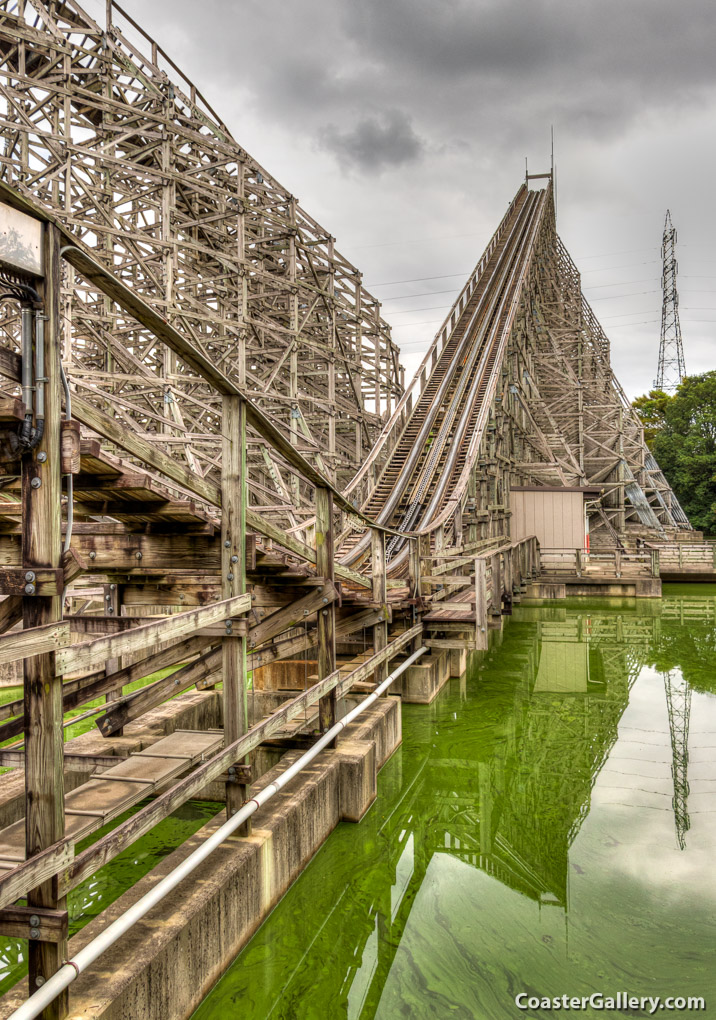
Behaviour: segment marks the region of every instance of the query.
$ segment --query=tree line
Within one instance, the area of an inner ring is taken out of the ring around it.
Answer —
[[[708,535],[716,535],[716,370],[697,375],[686,377],[672,396],[657,388],[635,399],[632,404],[644,424],[646,442],[654,455],[694,528]]]

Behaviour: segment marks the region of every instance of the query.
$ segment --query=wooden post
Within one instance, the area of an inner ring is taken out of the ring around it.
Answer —
[[[431,590],[429,586],[420,580],[420,577],[432,575],[431,548],[431,542],[430,533],[419,535],[418,540],[419,570],[419,596],[423,597],[430,593]]]
[[[490,610],[492,616],[500,616],[502,607],[502,582],[500,556],[499,553],[491,557],[491,591]]]
[[[504,566],[504,570],[503,589],[504,593],[503,604],[503,614],[508,615],[512,614],[513,590],[513,557],[512,550],[508,550],[503,554]]]
[[[104,611],[106,616],[119,617],[121,613],[123,586],[115,583],[108,583],[103,586],[104,604]],[[121,657],[114,657],[106,660],[104,672],[108,675],[117,671],[122,667]],[[107,704],[120,699],[124,695],[121,687],[106,693],[105,700]],[[112,735],[123,736],[123,726]]]
[[[222,580],[222,599],[231,598],[246,591],[245,567],[246,502],[247,488],[246,457],[246,409],[242,398],[226,394],[222,399],[222,539],[221,558]],[[232,634],[238,628],[226,621],[226,635],[222,641],[223,703],[225,743],[229,744],[244,734],[248,727],[246,683],[246,637]],[[231,778],[226,787],[227,816],[232,816],[250,796],[250,787]],[[239,830],[240,835],[250,835],[251,822],[247,821]],[[248,764],[248,757],[235,764]]]
[[[334,582],[334,562],[333,495],[330,489],[319,486],[316,490],[316,523],[315,528],[316,550],[316,573],[327,581]],[[335,620],[335,602],[318,609],[317,620],[318,662],[318,676],[319,682],[336,669]],[[335,688],[319,700],[319,716],[321,733],[327,731],[336,721],[336,692]]]
[[[43,438],[37,447],[22,457],[22,490],[23,510],[22,545],[23,567],[30,570],[40,567],[59,567],[61,554],[60,393],[59,239],[56,229],[48,223],[44,228],[44,263],[46,275],[42,286],[45,321],[45,421]],[[25,809],[26,856],[31,858],[64,837],[63,719],[62,678],[56,675],[54,653],[45,653],[24,660]],[[31,994],[55,973],[67,955],[67,940],[52,943],[32,940],[28,944],[29,990]],[[37,596],[29,594],[23,597],[23,625],[27,628],[59,621],[63,617],[61,596]],[[55,880],[48,880],[28,893],[27,906],[65,910],[65,897],[57,898]],[[41,1014],[44,1020],[61,1020],[68,1012],[68,996],[65,990]]]
[[[476,558],[474,563],[475,569],[475,646],[477,650],[488,650],[487,604],[486,571],[487,564],[485,558]]]
[[[374,603],[379,603],[387,609],[387,590],[385,532],[374,528],[371,532],[372,570],[372,595]],[[374,652],[381,652],[388,645],[388,622],[386,620],[374,625],[373,630],[373,638]],[[387,661],[376,668],[374,675],[375,683],[381,683],[388,675]]]

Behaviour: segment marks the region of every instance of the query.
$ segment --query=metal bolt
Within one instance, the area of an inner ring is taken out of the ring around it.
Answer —
[[[41,479],[38,477],[34,477],[31,481],[31,487],[34,489],[38,489],[41,487],[42,483]]]
[[[38,927],[40,924],[40,919],[38,915],[32,914],[29,919],[31,927]]]
[[[105,597],[105,601],[109,601],[111,600],[111,596],[110,594],[106,594]]]
[[[26,594],[31,595],[35,593],[35,585],[31,583],[29,583],[25,585],[25,589],[24,589]]]
[[[231,541],[227,539],[227,540],[224,541],[224,547],[226,548],[230,548],[231,546]]]
[[[41,975],[37,975],[35,981],[37,987],[41,987],[45,982],[45,978]]]
[[[179,599],[182,600],[186,599],[185,598],[185,594],[184,593],[180,593],[179,595]]]
[[[226,576],[227,576],[227,580],[231,581],[234,579],[234,575],[233,572],[229,572]]]
[[[29,569],[25,574],[25,582],[32,582],[35,580],[36,576],[35,572]]]
[[[97,554],[96,553],[95,551],[90,551],[89,556],[89,558],[93,560],[95,559]]]
[[[235,776],[236,774],[236,770],[235,766],[230,766],[228,769],[228,775],[231,776]]]
[[[309,615],[309,611],[305,609],[304,608],[303,614],[304,616],[308,616]]]
[[[236,555],[232,555],[231,558],[231,563],[237,563],[238,561],[238,556]]]
[[[112,606],[108,606],[107,609],[107,613],[111,615],[112,613],[113,615],[114,610]]]
[[[40,463],[45,463],[47,460],[47,453],[43,451],[37,454],[37,461]]]
[[[323,598],[323,603],[326,604],[328,603],[328,598],[326,597]]]
[[[38,939],[40,935],[40,931],[38,927],[31,927],[30,932],[30,939]]]
[[[141,551],[137,551],[135,554],[136,559],[141,560],[143,557],[143,555]]]
[[[113,591],[116,589],[116,584],[112,583],[111,585],[110,583],[110,590]]]
[[[325,609],[322,611],[322,615],[325,617],[327,617],[328,613],[328,611],[329,610]]]

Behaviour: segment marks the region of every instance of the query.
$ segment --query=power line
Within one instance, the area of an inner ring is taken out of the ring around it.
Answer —
[[[419,297],[455,293],[454,287],[449,289],[440,291],[433,291],[407,294],[401,295],[397,295],[382,299],[381,300],[382,303],[409,298],[415,298]]]
[[[366,283],[365,286],[371,288],[379,286],[384,286],[395,285],[404,283],[419,282],[426,282],[432,280],[453,278],[459,276],[467,276],[471,270],[465,272],[449,274],[441,276],[433,276],[427,277],[377,283]]]

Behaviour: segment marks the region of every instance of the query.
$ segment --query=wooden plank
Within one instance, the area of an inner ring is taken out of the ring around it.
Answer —
[[[109,755],[75,753],[64,751],[64,765],[84,767],[91,769],[95,767],[112,767],[122,760],[124,756],[118,755]],[[0,749],[0,766],[13,768],[24,767],[25,757],[25,750],[6,750]]]
[[[2,635],[0,639],[0,664],[43,654],[53,653],[70,644],[70,629],[67,623],[47,623]]]
[[[477,647],[474,639],[440,639],[426,638],[423,643],[429,648],[467,650],[473,650]]]
[[[25,406],[21,399],[17,397],[9,396],[5,394],[0,394],[0,422],[20,422],[24,419],[25,413]]]
[[[61,595],[64,588],[64,577],[62,569],[39,568],[29,571],[23,567],[5,567],[0,574],[0,595],[21,595],[53,596]],[[26,576],[29,572],[35,575],[34,580],[29,581]],[[30,583],[33,587],[32,591],[25,590]]]
[[[0,634],[1,634],[22,620],[23,612],[23,599],[19,596],[9,596],[0,603]]]
[[[46,942],[59,943],[65,941],[68,937],[68,911],[36,907],[8,907],[0,910],[0,933],[3,937],[39,940]]]
[[[64,838],[18,866],[8,873],[0,876],[0,908],[5,908],[26,895],[28,890],[53,878],[75,860],[74,845]]]
[[[315,538],[316,542],[316,572],[332,584],[334,579],[334,540],[333,517],[333,497],[330,490],[320,487],[315,490],[316,512]],[[333,600],[329,604],[319,609],[317,619],[318,663],[318,677],[321,681],[336,669],[335,612],[335,604]],[[319,703],[319,724],[322,733],[328,730],[336,722],[336,696],[334,687]]]
[[[20,355],[10,350],[4,348],[0,348],[0,373],[10,379],[17,382],[21,382],[22,366],[22,360]]]
[[[125,654],[132,654],[158,643],[175,640],[189,636],[203,627],[246,612],[251,608],[251,596],[247,593],[237,597],[167,617],[159,621],[138,627],[131,631],[99,638],[58,652],[56,658],[58,672],[63,673],[90,669],[98,663],[110,658]]]

